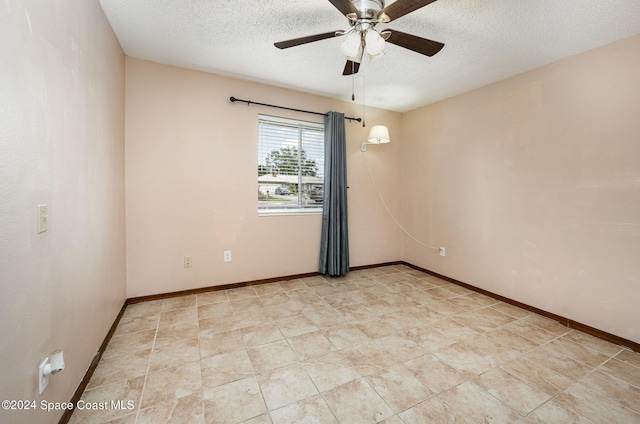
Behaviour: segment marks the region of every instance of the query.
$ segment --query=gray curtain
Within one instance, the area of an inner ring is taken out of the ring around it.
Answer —
[[[348,229],[347,220],[347,192],[346,169],[346,143],[344,114],[336,112],[329,112],[325,118],[325,153],[323,213],[319,264],[319,273],[334,276],[340,276],[346,274],[349,270]]]

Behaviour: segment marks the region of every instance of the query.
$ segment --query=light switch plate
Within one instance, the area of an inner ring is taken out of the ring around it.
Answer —
[[[47,231],[48,223],[48,208],[46,204],[37,205],[37,233],[41,233]]]

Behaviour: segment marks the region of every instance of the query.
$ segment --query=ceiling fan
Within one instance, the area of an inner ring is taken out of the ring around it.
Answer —
[[[380,32],[375,28],[377,24],[386,24],[437,0],[398,0],[385,7],[385,0],[329,0],[349,21],[351,28],[347,31],[340,30],[297,38],[274,43],[277,48],[284,49],[312,42],[340,36],[347,36],[340,47],[347,57],[347,61],[342,75],[351,75],[357,73],[365,53],[373,60],[381,55],[386,41],[424,55],[433,56],[444,47],[443,43],[438,42],[388,28]]]

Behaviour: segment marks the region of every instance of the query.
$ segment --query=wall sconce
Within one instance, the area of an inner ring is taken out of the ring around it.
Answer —
[[[382,125],[376,125],[371,128],[367,141],[362,143],[361,147],[361,151],[366,152],[366,144],[385,144],[390,142],[390,138],[388,128]]]

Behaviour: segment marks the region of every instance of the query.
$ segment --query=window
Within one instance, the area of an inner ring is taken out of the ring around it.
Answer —
[[[263,115],[259,115],[258,126],[258,211],[260,215],[296,213],[321,213],[324,181],[324,124],[294,120]]]

